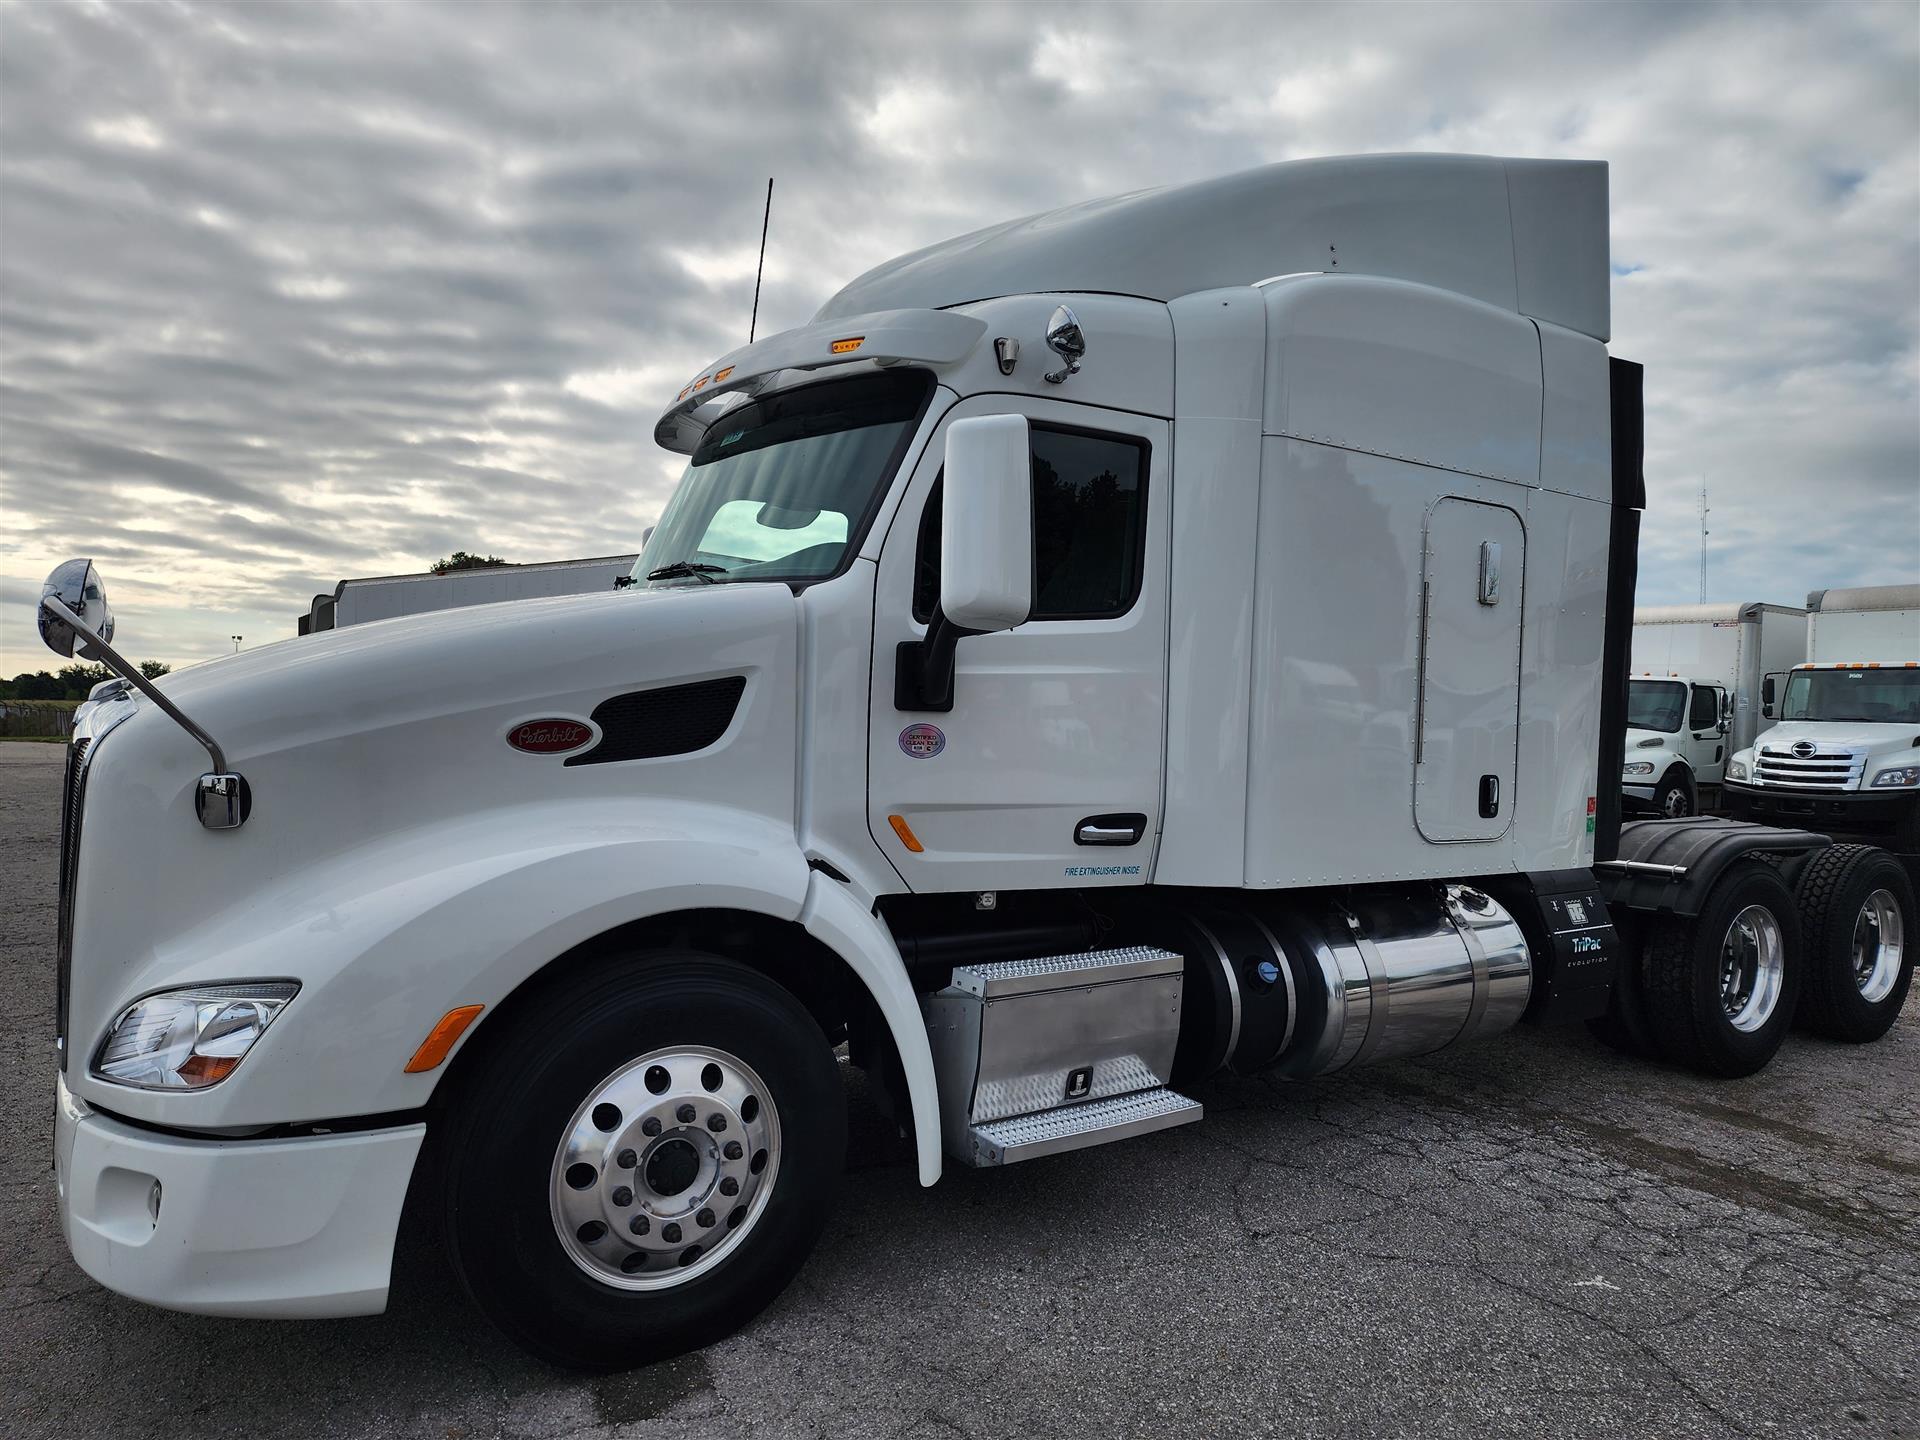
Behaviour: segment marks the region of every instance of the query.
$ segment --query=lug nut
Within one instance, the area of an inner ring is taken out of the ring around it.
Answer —
[[[662,1126],[659,1118],[650,1116],[642,1124],[642,1133],[650,1138],[657,1136],[661,1133]]]
[[[723,1148],[723,1155],[728,1161],[740,1159],[744,1150],[738,1141],[727,1141]]]
[[[696,1108],[691,1103],[683,1103],[676,1109],[676,1116],[681,1124],[692,1124],[697,1118]]]
[[[633,1198],[633,1191],[628,1187],[623,1185],[615,1188],[611,1194],[612,1202],[618,1207],[624,1208],[632,1204]]]
[[[711,1132],[718,1133],[724,1132],[727,1127],[727,1119],[724,1114],[717,1112],[709,1117],[707,1124]]]
[[[616,1168],[625,1169],[632,1169],[637,1166],[637,1153],[631,1148],[621,1149],[616,1156]]]
[[[697,1213],[695,1220],[703,1228],[711,1228],[715,1222],[715,1217],[712,1210],[704,1208]]]
[[[718,1188],[721,1194],[730,1197],[737,1195],[740,1187],[736,1178],[728,1176],[722,1179]]]
[[[662,1228],[661,1237],[667,1244],[677,1244],[682,1238],[682,1229],[677,1223],[668,1223]]]
[[[637,1236],[642,1236],[648,1234],[651,1228],[649,1218],[644,1215],[635,1215],[629,1222],[628,1227],[631,1233]]]

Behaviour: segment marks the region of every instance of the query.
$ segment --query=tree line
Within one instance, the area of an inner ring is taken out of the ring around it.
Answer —
[[[0,701],[9,700],[25,701],[34,700],[55,701],[84,699],[95,685],[114,677],[114,671],[102,664],[73,663],[53,672],[22,672],[10,680],[0,679]],[[151,679],[170,673],[172,666],[152,660],[140,664],[140,673]]]

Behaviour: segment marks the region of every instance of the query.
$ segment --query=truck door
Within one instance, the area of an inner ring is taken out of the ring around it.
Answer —
[[[1694,771],[1696,782],[1718,784],[1722,778],[1726,759],[1726,727],[1723,721],[1726,692],[1723,687],[1696,685],[1691,687],[1686,728],[1689,761]]]
[[[1423,571],[1419,689],[1415,732],[1414,817],[1421,836],[1435,842],[1488,841],[1506,834],[1512,820],[1517,753],[1525,531],[1517,513],[1504,507],[1449,496],[1438,501],[1428,514]]]
[[[919,892],[1142,884],[1150,877],[1160,823],[1167,665],[1168,427],[1165,421],[1043,400],[996,396],[963,400],[948,414],[924,455],[884,541],[877,578],[869,748],[869,829],[912,889]],[[894,684],[899,642],[922,638],[939,592],[940,475],[947,426],[960,417],[1012,411],[1029,418],[1035,518],[1035,598],[1031,619],[1008,632],[964,637],[958,644],[951,711],[924,712],[896,709]]]

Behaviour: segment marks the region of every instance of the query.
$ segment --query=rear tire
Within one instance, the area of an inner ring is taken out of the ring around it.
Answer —
[[[1810,1030],[1828,1038],[1856,1044],[1880,1039],[1892,1025],[1904,1005],[1912,981],[1917,930],[1914,893],[1903,864],[1884,851],[1870,846],[1836,845],[1813,855],[1800,874],[1797,893],[1806,941],[1806,973],[1800,1001],[1800,1016]]]
[[[493,1036],[454,1102],[443,1149],[445,1234],[454,1270],[479,1308],[517,1344],[555,1365],[603,1371],[648,1363],[703,1346],[736,1330],[771,1302],[797,1272],[827,1220],[845,1163],[845,1098],[839,1067],[817,1022],[792,994],[739,963],[699,952],[674,950],[569,975],[537,996]]]
[[[1802,972],[1801,931],[1794,895],[1776,869],[1753,860],[1733,865],[1712,888],[1698,918],[1664,917],[1652,925],[1643,968],[1648,1021],[1665,1059],[1702,1074],[1730,1078],[1754,1074],[1769,1062],[1787,1035],[1795,1013]]]

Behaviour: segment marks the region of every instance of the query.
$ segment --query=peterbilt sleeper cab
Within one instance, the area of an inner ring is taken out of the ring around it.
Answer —
[[[1802,939],[1825,836],[1707,821],[1622,826],[1617,809],[1640,481],[1640,369],[1608,356],[1607,171],[1599,163],[1386,155],[1288,164],[1019,220],[890,262],[841,290],[810,324],[719,358],[667,403],[654,433],[688,468],[624,589],[355,625],[148,680],[120,665],[98,576],[82,561],[54,573],[40,612],[49,643],[121,666],[128,679],[86,710],[69,755],[61,889],[57,1169],[66,1238],[89,1275],[149,1303],[216,1314],[345,1315],[381,1309],[403,1207],[437,1222],[469,1295],[521,1345],[565,1365],[627,1366],[712,1341],[755,1315],[803,1263],[841,1179],[846,1105],[836,1047],[869,1075],[931,1185],[947,1164],[1000,1167],[1197,1122],[1217,1071],[1305,1077],[1439,1049],[1527,1020],[1589,1020],[1617,1044],[1723,1076],[1764,1066],[1807,995],[1830,999],[1829,1029],[1877,1035],[1904,1000],[1912,959],[1885,930],[1871,962],[1895,981],[1869,995],[1852,950]],[[1912,892],[1869,865],[1872,879],[1911,926]],[[1821,917],[1855,893],[1822,881]]]

